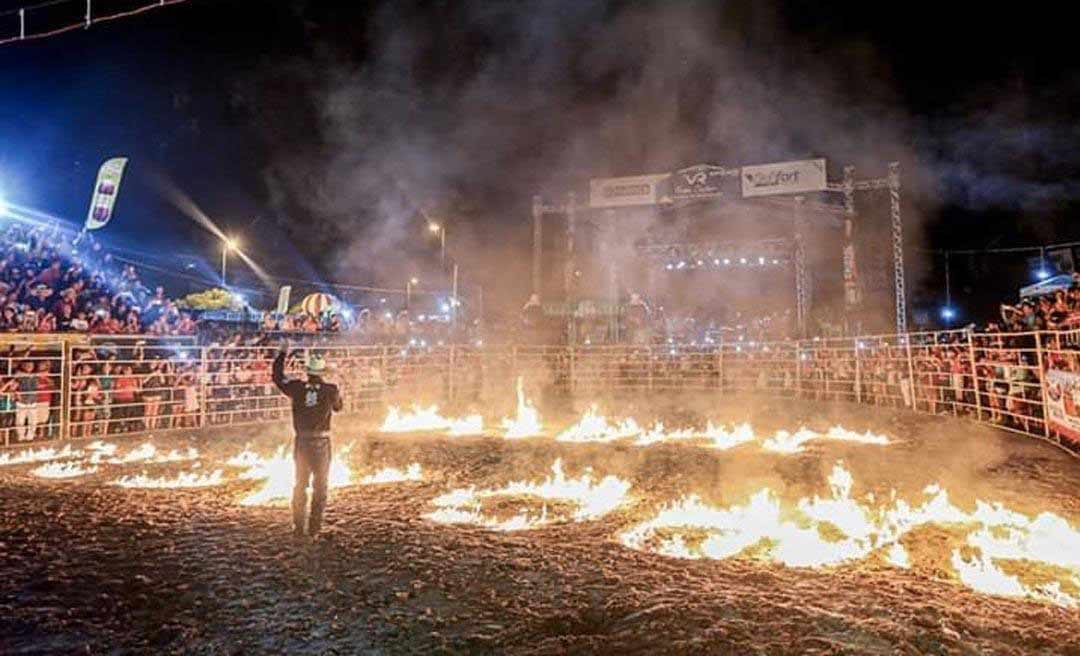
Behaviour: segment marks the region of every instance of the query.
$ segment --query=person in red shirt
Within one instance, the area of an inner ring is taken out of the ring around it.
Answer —
[[[141,415],[141,408],[137,401],[137,393],[139,389],[139,379],[133,375],[133,369],[131,365],[124,365],[115,380],[113,390],[113,403],[112,408],[113,418],[121,419],[117,425],[117,429],[122,432],[135,430],[136,421]]]
[[[47,438],[51,436],[53,426],[49,421],[57,386],[51,371],[51,366],[49,360],[39,360],[37,367],[37,375],[36,398],[33,409],[38,438]]]

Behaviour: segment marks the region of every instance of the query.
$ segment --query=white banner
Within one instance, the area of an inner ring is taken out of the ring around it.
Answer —
[[[669,174],[655,174],[649,175],[614,178],[590,179],[590,206],[596,208],[620,207],[656,204],[660,194],[660,185],[669,178]]]
[[[749,197],[822,191],[826,189],[826,159],[785,162],[755,166],[743,166],[742,171],[742,197]]]
[[[276,310],[278,314],[287,314],[288,312],[291,293],[291,286],[286,285],[281,287],[279,291],[279,295]]]
[[[94,230],[104,227],[112,217],[127,159],[122,157],[107,160],[100,166],[85,225],[85,230]]]

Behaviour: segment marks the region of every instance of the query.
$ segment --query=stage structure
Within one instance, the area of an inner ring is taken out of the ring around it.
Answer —
[[[803,336],[811,305],[810,280],[806,258],[806,238],[811,226],[806,215],[834,216],[842,221],[844,305],[849,321],[856,323],[863,293],[854,238],[859,223],[855,196],[860,192],[883,190],[889,191],[892,274],[895,325],[898,333],[907,332],[907,322],[902,219],[900,208],[900,163],[889,163],[887,177],[857,180],[854,166],[844,166],[841,181],[827,181],[825,159],[735,167],[700,164],[669,173],[590,180],[590,201],[582,205],[574,192],[568,193],[563,203],[548,203],[540,196],[534,196],[532,206],[533,230],[532,291],[543,300],[544,259],[543,250],[545,216],[560,215],[565,218],[565,234],[562,288],[565,301],[573,304],[574,276],[576,268],[575,231],[588,221],[603,237],[607,295],[613,307],[619,303],[618,257],[613,257],[613,244],[617,242],[619,213],[643,208],[674,209],[704,202],[719,203],[736,201],[766,207],[791,217],[791,239],[744,240],[736,242],[646,243],[637,247],[638,253],[647,259],[671,259],[671,252],[685,253],[686,259],[731,258],[750,253],[791,264],[794,279],[797,328]],[[839,196],[842,205],[829,202]],[[617,316],[611,316],[612,325],[617,326]]]

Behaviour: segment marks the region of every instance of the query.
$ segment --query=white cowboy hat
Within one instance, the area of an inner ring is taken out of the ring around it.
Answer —
[[[319,354],[313,354],[308,357],[306,364],[306,370],[308,374],[321,375],[327,371],[327,364],[323,356]]]

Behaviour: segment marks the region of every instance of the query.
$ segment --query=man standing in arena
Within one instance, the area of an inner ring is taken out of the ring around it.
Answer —
[[[290,380],[285,377],[285,366],[289,348],[288,340],[283,340],[272,369],[273,382],[281,392],[290,398],[295,432],[294,455],[296,478],[292,500],[294,534],[304,536],[306,519],[306,534],[314,538],[319,532],[327,497],[331,450],[330,430],[332,413],[342,409],[343,403],[338,387],[322,379],[328,368],[323,357],[317,354],[309,355],[306,364],[307,380]],[[310,514],[307,518],[307,488],[310,480],[312,487],[312,498]]]

